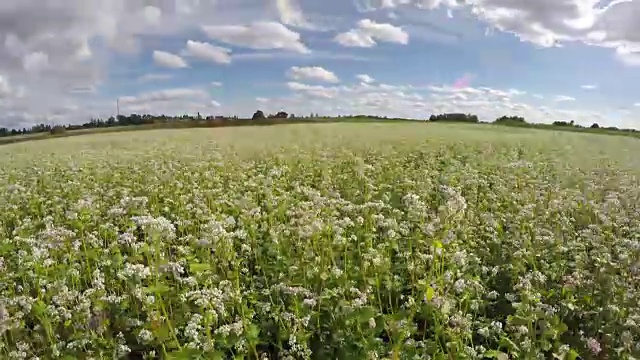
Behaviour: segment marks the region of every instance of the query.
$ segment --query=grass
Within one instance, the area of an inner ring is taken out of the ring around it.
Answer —
[[[45,133],[0,137],[0,145],[29,141],[102,133],[148,130],[171,129],[207,128],[250,126],[266,126],[288,124],[367,123],[387,124],[411,122],[418,122],[425,123],[425,120],[398,118],[383,118],[358,116],[356,117],[333,117],[253,120],[249,119],[229,120],[189,120],[162,122],[150,124],[96,128],[90,128],[78,130],[68,130],[58,134]],[[640,132],[621,129],[617,130],[605,128],[587,128],[572,126],[556,126],[551,124],[531,123],[518,123],[509,122],[500,124],[492,123],[478,123],[474,125],[488,125],[491,131],[501,131],[505,128],[516,128],[574,132],[635,137],[640,137]]]
[[[636,139],[510,128],[509,136],[485,126],[441,124],[330,124],[108,133],[7,145],[0,148],[0,359],[79,359],[129,358],[218,359],[231,358],[260,359],[426,359],[516,358],[521,359],[631,359],[640,355],[640,293],[640,230],[639,144]]]
[[[54,134],[49,132],[0,137],[0,145],[36,140],[41,140],[93,134],[149,130],[172,129],[205,128],[231,127],[250,126],[269,126],[287,124],[311,124],[334,123],[393,123],[415,121],[410,119],[391,119],[360,117],[342,117],[340,118],[306,118],[284,119],[271,119],[253,120],[249,119],[227,120],[188,120],[161,122],[149,124],[80,129],[78,130],[69,130],[59,133]]]

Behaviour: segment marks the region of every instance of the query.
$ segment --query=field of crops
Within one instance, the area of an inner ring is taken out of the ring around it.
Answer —
[[[640,357],[640,161],[640,141],[633,138],[483,126],[433,124],[330,124],[111,133],[13,144],[0,147],[0,359],[485,359],[631,359]]]

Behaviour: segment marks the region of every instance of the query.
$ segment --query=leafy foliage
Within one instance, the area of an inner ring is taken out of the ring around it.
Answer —
[[[448,113],[450,114],[431,115],[428,121],[435,122],[459,122],[478,123],[479,121],[478,116],[470,114],[454,113]]]
[[[254,114],[253,113],[252,120],[257,120],[264,119],[266,118],[264,114],[261,110],[257,110]]]

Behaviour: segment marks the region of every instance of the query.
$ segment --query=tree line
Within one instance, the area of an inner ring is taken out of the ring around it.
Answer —
[[[43,133],[60,134],[68,131],[99,128],[146,125],[168,123],[183,123],[188,126],[189,122],[200,124],[208,121],[217,126],[223,126],[228,122],[274,121],[278,123],[283,120],[306,119],[322,119],[321,115],[312,113],[307,116],[298,116],[282,111],[272,114],[265,114],[262,110],[257,110],[250,119],[242,119],[237,116],[209,116],[203,117],[199,112],[196,116],[188,115],[176,116],[141,114],[136,114],[112,116],[106,119],[94,118],[83,124],[54,125],[40,124],[28,128],[16,129],[11,129],[4,127],[0,127],[0,137]],[[576,123],[572,120],[566,121],[556,121],[550,124],[529,123],[521,116],[501,116],[495,120],[494,124],[510,126],[531,127],[553,127],[578,130],[587,128]],[[432,114],[428,119],[429,122],[445,122],[480,123],[478,116],[473,114],[456,113]],[[390,120],[408,120],[397,118],[389,118],[385,116],[354,115],[338,116],[337,119],[367,119]],[[629,132],[638,132],[633,129],[620,129],[616,127],[601,127],[597,122],[588,127],[592,130],[598,129],[603,130]]]

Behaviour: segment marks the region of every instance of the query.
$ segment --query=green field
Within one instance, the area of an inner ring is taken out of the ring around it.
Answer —
[[[340,123],[334,124],[261,126],[208,129],[156,130],[95,134],[0,146],[0,359],[497,359],[631,359],[640,357],[640,145],[637,138],[493,126],[396,123],[375,124]]]

